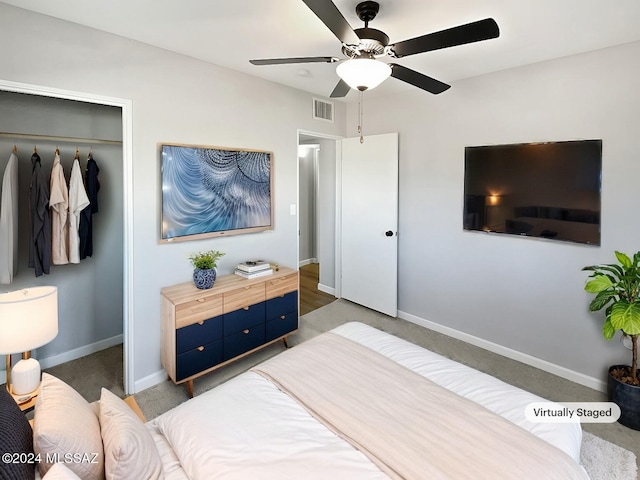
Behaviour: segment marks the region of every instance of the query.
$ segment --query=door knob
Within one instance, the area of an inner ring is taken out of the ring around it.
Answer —
[[[386,231],[385,234],[388,238],[389,237],[393,236],[393,232],[390,230],[388,231]]]

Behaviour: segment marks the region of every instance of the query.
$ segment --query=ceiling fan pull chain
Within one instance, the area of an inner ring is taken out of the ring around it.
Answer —
[[[361,89],[359,92],[359,100],[358,104],[359,110],[359,119],[358,132],[360,135],[360,143],[362,144],[364,141],[362,124],[363,122],[363,92]]]

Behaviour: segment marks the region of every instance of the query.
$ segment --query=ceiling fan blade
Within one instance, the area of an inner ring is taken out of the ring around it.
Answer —
[[[434,94],[438,94],[443,92],[450,88],[450,85],[446,84],[435,79],[403,66],[394,63],[388,65],[392,68],[391,76],[398,79]]]
[[[349,92],[351,88],[344,80],[340,79],[340,80],[330,95],[330,98],[341,98],[346,96]]]
[[[302,0],[314,13],[334,34],[343,44],[359,44],[360,40],[354,31],[331,0]]]
[[[454,46],[466,44],[499,37],[499,28],[495,20],[491,18],[486,19],[454,27],[400,42],[390,46],[397,58]]]
[[[332,57],[294,57],[292,58],[262,59],[250,60],[250,63],[254,65],[276,65],[285,64],[308,63],[334,63],[339,61],[339,59]]]

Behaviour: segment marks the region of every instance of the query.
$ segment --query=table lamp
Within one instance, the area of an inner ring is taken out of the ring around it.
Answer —
[[[58,332],[58,298],[57,287],[51,286],[41,286],[0,294],[0,354],[6,354],[7,376],[6,387],[14,395],[24,395],[36,391],[40,383],[40,363],[30,355],[30,351],[48,343],[56,337]],[[12,361],[11,356],[16,353],[22,353],[22,359],[12,368]]]

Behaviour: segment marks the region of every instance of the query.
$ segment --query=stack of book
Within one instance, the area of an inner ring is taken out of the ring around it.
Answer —
[[[235,274],[241,276],[245,278],[255,278],[263,276],[272,274],[273,272],[272,268],[270,263],[262,260],[256,260],[254,261],[247,261],[243,263],[238,264],[235,270]]]

